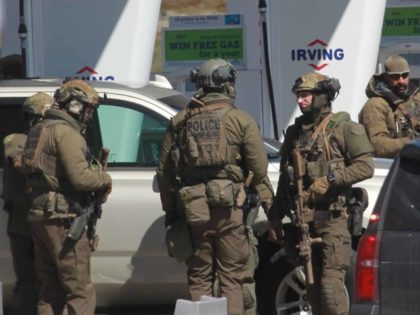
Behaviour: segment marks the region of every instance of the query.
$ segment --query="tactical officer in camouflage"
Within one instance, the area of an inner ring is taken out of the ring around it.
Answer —
[[[111,177],[100,169],[92,170],[87,157],[87,146],[84,137],[85,128],[91,119],[95,109],[99,106],[99,95],[86,81],[72,80],[63,84],[54,94],[55,101],[51,109],[46,111],[44,120],[31,128],[23,154],[22,162],[31,190],[31,205],[28,217],[35,248],[36,271],[40,282],[40,290],[37,309],[39,315],[51,315],[61,314],[65,308],[69,315],[94,315],[95,294],[90,277],[90,259],[91,251],[85,230],[78,240],[70,239],[67,235],[72,222],[79,214],[79,209],[88,207],[93,201],[93,193],[99,191],[111,191]]]
[[[26,189],[25,180],[21,167],[22,166],[21,159],[27,137],[26,133],[14,133],[5,137],[3,141],[4,149],[4,166],[3,189],[4,209],[8,212],[9,216],[7,228],[7,232],[10,240],[10,244],[15,274],[17,279],[10,304],[9,315],[28,315],[35,314],[36,310],[38,287],[35,270],[34,251],[34,245],[29,230],[27,220],[27,216],[30,205],[29,194]],[[25,117],[25,122],[28,128],[41,120],[44,113],[53,103],[53,98],[46,93],[38,92],[25,100],[23,106],[23,110]]]
[[[366,88],[366,94],[369,99],[363,107],[359,115],[359,121],[365,126],[367,133],[374,148],[374,154],[379,157],[385,157],[392,158],[396,156],[404,145],[420,135],[420,99],[419,88],[410,83],[409,75],[410,71],[408,63],[404,58],[398,55],[392,55],[385,60],[385,71],[378,75],[373,75]]]
[[[244,314],[243,287],[244,279],[250,276],[246,266],[250,256],[250,243],[245,232],[243,207],[245,196],[244,184],[249,175],[253,173],[250,185],[257,193],[265,210],[271,208],[273,191],[267,176],[268,161],[258,126],[252,117],[234,106],[236,71],[231,64],[221,59],[212,59],[203,63],[199,70],[192,70],[191,78],[198,88],[198,92],[187,107],[173,118],[162,142],[159,165],[157,171],[158,181],[163,209],[166,213],[165,218],[165,225],[169,228],[180,220],[185,220],[189,226],[194,250],[192,254],[186,261],[189,290],[193,301],[199,300],[202,295],[212,296],[215,279],[218,278],[220,295],[227,298],[229,315]]]
[[[372,149],[362,125],[352,122],[346,112],[332,113],[331,102],[335,99],[340,87],[338,80],[313,72],[304,74],[295,81],[292,90],[296,95],[299,107],[303,115],[297,118],[294,124],[287,128],[283,145],[281,149],[281,172],[277,191],[273,206],[269,213],[269,219],[273,229],[282,229],[281,221],[285,215],[289,215],[294,223],[297,206],[294,201],[298,199],[295,178],[295,167],[292,155],[293,150],[300,149],[303,157],[303,183],[304,207],[308,210],[309,234],[312,239],[320,239],[321,243],[311,244],[314,284],[308,285],[307,290],[313,315],[339,315],[348,314],[348,298],[345,291],[344,282],[346,270],[350,263],[351,239],[347,224],[347,205],[352,185],[373,176],[374,167],[371,153]],[[292,241],[286,232],[285,237],[288,242]],[[272,233],[273,239],[282,232]],[[294,243],[290,248],[296,248]]]

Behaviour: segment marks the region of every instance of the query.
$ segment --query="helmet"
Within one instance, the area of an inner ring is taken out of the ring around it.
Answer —
[[[201,65],[200,69],[193,69],[191,72],[191,81],[196,84],[197,88],[210,89],[224,89],[228,83],[234,83],[236,79],[236,71],[232,64],[222,59],[210,59]]]
[[[64,83],[60,88],[56,90],[54,97],[56,101],[61,107],[65,107],[72,101],[76,101],[83,104],[88,104],[95,107],[99,107],[99,96],[95,89],[91,86],[85,81],[77,79],[73,79],[75,80],[70,80]]]
[[[95,89],[91,86],[85,81],[77,79],[73,79],[66,82],[55,92],[54,97],[59,106],[66,109],[68,113],[76,117],[80,121],[85,122],[85,114],[87,106],[97,108],[100,103],[99,96]]]
[[[296,79],[292,88],[292,92],[296,94],[297,92],[304,91],[314,91],[316,88],[318,83],[325,80],[329,80],[327,79],[329,78],[321,74],[314,72],[308,72]]]
[[[292,92],[296,94],[301,91],[312,91],[317,94],[327,94],[328,98],[328,103],[334,100],[338,94],[341,87],[338,79],[328,77],[324,75],[314,72],[309,72],[302,75],[296,79],[292,88]]]
[[[23,111],[26,113],[33,115],[43,116],[46,110],[50,108],[53,102],[53,98],[49,95],[43,92],[39,92],[27,98],[23,104]]]

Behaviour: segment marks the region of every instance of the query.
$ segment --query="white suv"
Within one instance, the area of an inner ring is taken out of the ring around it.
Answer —
[[[164,241],[164,218],[159,193],[153,188],[155,170],[158,163],[160,142],[171,117],[190,100],[174,90],[150,85],[140,88],[132,88],[116,83],[93,81],[91,83],[103,99],[92,124],[88,129],[87,140],[94,152],[98,152],[101,146],[111,149],[108,170],[113,180],[113,191],[103,209],[102,217],[99,221],[97,230],[100,238],[99,248],[92,256],[92,277],[97,293],[97,306],[105,306],[172,303],[178,298],[187,298],[185,266],[168,257]],[[47,92],[52,95],[62,81],[56,80],[0,80],[0,141],[9,133],[23,131],[23,118],[20,108],[26,98],[39,91]],[[4,301],[7,306],[14,281],[14,276],[6,231],[7,213],[0,210],[0,278],[4,288]],[[271,142],[266,142],[267,152],[274,156],[275,164],[270,165],[271,180],[278,180],[278,148]],[[2,153],[0,159],[0,166],[4,165]],[[1,199],[0,208],[4,205]],[[2,142],[0,148],[3,153]]]
[[[108,147],[111,151],[109,161],[109,172],[113,180],[113,191],[103,209],[102,217],[99,221],[97,230],[100,237],[99,249],[92,256],[92,277],[97,293],[97,306],[108,307],[153,304],[172,304],[179,298],[187,298],[185,266],[168,257],[164,241],[164,215],[154,180],[155,170],[158,162],[160,142],[171,117],[188,103],[188,99],[174,90],[150,85],[140,88],[133,88],[112,82],[90,81],[103,99],[88,133],[87,140],[94,152],[98,152],[101,146]],[[257,281],[262,281],[258,287],[260,305],[267,305],[269,310],[266,314],[288,314],[292,311],[305,309],[305,290],[297,290],[301,280],[295,277],[295,270],[282,259],[273,262],[270,256],[278,250],[274,245],[264,241],[263,234],[266,224],[265,215],[260,215],[256,225],[260,239],[260,267],[257,273]],[[39,91],[53,94],[61,82],[57,80],[2,80],[0,84],[0,141],[10,132],[23,132],[23,119],[20,108],[26,98]],[[9,303],[12,288],[15,281],[6,231],[7,213],[0,210],[0,280],[3,284],[5,306]],[[369,191],[371,201],[369,209],[372,207],[384,178],[388,172],[390,161],[378,159],[376,163],[375,177],[361,184]],[[279,174],[278,143],[265,139],[265,145],[270,162],[269,167],[269,177],[275,189]],[[0,168],[3,164],[3,157],[0,153]],[[0,152],[3,152],[2,141],[0,142]],[[0,199],[0,209],[4,205]]]

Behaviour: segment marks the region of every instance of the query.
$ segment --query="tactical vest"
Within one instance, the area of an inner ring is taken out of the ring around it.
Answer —
[[[420,124],[420,105],[413,99],[412,95],[408,100],[397,105],[396,110],[390,113],[392,115],[389,120],[391,121],[391,126],[388,127],[390,130],[392,137],[396,138],[407,137],[412,137],[410,138],[418,137],[419,135],[418,127],[416,127],[418,121]]]
[[[227,162],[227,139],[225,127],[222,121],[223,117],[230,108],[231,107],[225,106],[220,109],[194,112],[194,109],[189,112],[184,131],[183,139],[186,144],[183,151],[186,163],[195,167],[208,166],[224,166]]]
[[[29,221],[35,221],[48,219],[63,218],[74,215],[70,206],[71,202],[77,202],[82,204],[86,201],[86,197],[90,193],[84,192],[76,191],[70,182],[65,171],[57,161],[57,156],[46,149],[47,144],[54,126],[65,124],[71,126],[67,121],[59,119],[49,119],[37,124],[32,127],[29,133],[23,156],[23,166],[32,190],[31,195],[31,207],[28,218]],[[98,165],[91,165],[91,170],[100,170]],[[94,161],[92,156],[89,162]]]
[[[313,183],[315,179],[327,175],[327,174],[336,170],[342,169],[346,166],[344,157],[335,150],[331,143],[331,138],[334,129],[338,127],[342,122],[351,120],[349,114],[345,112],[339,112],[334,114],[329,114],[314,131],[309,139],[305,139],[302,144],[302,136],[299,137],[297,145],[306,147],[308,150],[304,152],[304,156],[307,162],[305,168],[305,175],[303,178],[305,191]],[[348,188],[335,189],[331,197],[315,207],[320,209],[341,210],[346,206],[346,196]]]
[[[3,186],[3,198],[8,202],[16,198],[22,198],[22,196],[25,192],[25,177],[21,174],[22,164],[22,154],[25,144],[27,138],[27,134],[19,134],[15,133],[9,135],[4,138],[3,142],[5,150],[4,155],[5,159],[4,163]]]
[[[175,140],[175,151],[179,149],[179,153],[172,153],[173,160],[179,160],[175,167],[179,169],[180,176],[188,182],[190,178],[198,178],[205,181],[219,176],[215,175],[221,170],[225,170],[229,163],[229,157],[230,155],[226,130],[223,119],[227,112],[233,108],[231,105],[224,103],[213,104],[187,110],[185,117],[179,122],[172,121],[173,127],[173,131],[172,135]],[[185,172],[186,169],[192,170],[192,173]],[[240,169],[237,165],[231,167]]]
[[[42,173],[49,176],[57,177],[56,156],[47,153],[44,149],[45,143],[49,136],[52,126],[60,124],[68,124],[62,120],[46,120],[32,127],[29,133],[22,159],[24,173],[28,175],[36,173]]]

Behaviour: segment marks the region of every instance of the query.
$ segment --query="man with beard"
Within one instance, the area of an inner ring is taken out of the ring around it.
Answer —
[[[359,122],[364,125],[374,148],[374,154],[379,157],[385,157],[392,158],[396,156],[402,147],[412,139],[418,137],[420,133],[420,97],[417,87],[410,83],[409,74],[410,70],[407,60],[398,55],[392,55],[385,60],[385,71],[378,75],[373,75],[368,84],[366,90],[366,94],[369,98],[362,109],[359,115]]]

